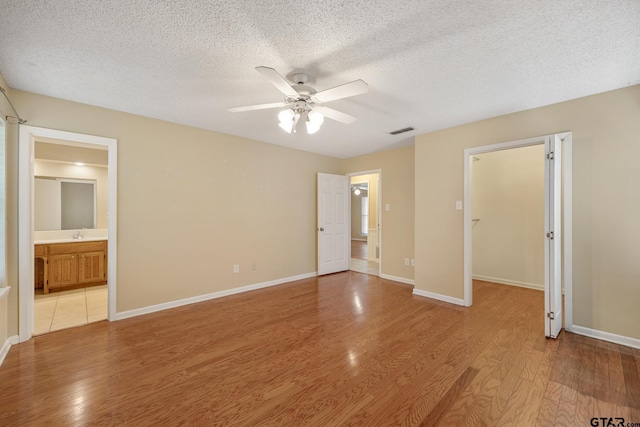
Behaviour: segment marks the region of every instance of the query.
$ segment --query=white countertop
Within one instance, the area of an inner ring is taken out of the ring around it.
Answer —
[[[34,241],[34,244],[38,245],[41,244],[69,243],[77,243],[89,241],[105,241],[109,239],[106,237],[87,237],[80,239],[67,238],[53,239],[43,239]]]

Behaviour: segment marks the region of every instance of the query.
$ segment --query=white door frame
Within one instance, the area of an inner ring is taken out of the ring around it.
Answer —
[[[480,154],[536,145],[544,145],[547,135],[532,138],[465,149],[464,154],[464,306],[472,306],[472,243],[471,212],[471,182],[472,156]],[[573,326],[572,311],[572,136],[571,132],[558,133],[563,142],[563,237],[563,268],[565,303],[564,301],[565,317],[564,322],[566,330],[571,331]]]
[[[34,232],[33,192],[34,182],[34,139],[39,137],[60,140],[65,142],[86,144],[107,147],[108,151],[108,283],[108,321],[116,320],[117,226],[117,143],[116,139],[24,125],[19,127],[18,191],[18,255],[19,277],[19,331],[20,343],[29,340],[32,336],[34,324]]]
[[[378,188],[377,197],[377,213],[379,224],[378,236],[379,246],[378,276],[381,277],[382,271],[382,260],[383,254],[382,235],[383,229],[382,218],[383,220],[382,211],[382,188],[383,184],[382,175],[382,169],[372,169],[374,170],[369,170],[358,172],[347,173],[346,175],[350,178],[356,176],[374,174],[378,174],[379,183],[377,187]],[[349,234],[351,229],[351,216],[349,216]],[[351,269],[351,256],[349,256],[349,266]],[[351,242],[351,236],[349,235],[349,242]]]

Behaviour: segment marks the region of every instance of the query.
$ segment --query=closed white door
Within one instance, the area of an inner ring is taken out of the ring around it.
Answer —
[[[545,199],[546,204],[545,215],[545,292],[545,336],[553,338],[557,338],[562,328],[563,311],[562,294],[562,211],[561,199],[562,193],[562,141],[558,135],[552,135],[545,138],[545,150],[546,154],[545,167]]]
[[[318,215],[317,235],[318,247],[318,275],[328,274],[348,270],[350,257],[350,231],[349,227],[350,207],[349,176],[318,173],[317,189],[318,199],[317,209]]]

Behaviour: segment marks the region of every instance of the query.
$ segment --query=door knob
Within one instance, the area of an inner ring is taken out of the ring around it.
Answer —
[[[323,229],[322,227],[318,230],[323,231],[324,231],[324,227]]]

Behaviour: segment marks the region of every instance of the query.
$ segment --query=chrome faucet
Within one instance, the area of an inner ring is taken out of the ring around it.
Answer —
[[[72,238],[77,240],[82,239],[84,239],[84,235],[83,234],[79,229],[73,236]]]

